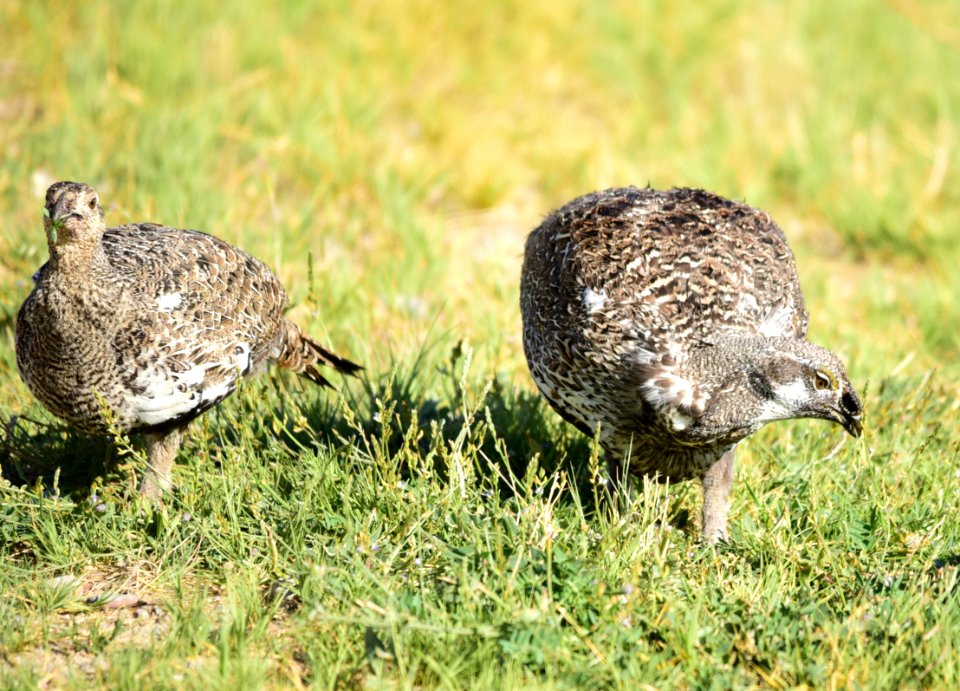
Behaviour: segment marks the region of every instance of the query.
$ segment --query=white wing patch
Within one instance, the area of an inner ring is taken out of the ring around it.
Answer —
[[[157,367],[149,367],[138,372],[134,385],[138,393],[129,395],[127,400],[133,416],[138,424],[146,426],[158,425],[171,420],[196,408],[200,402],[200,393],[196,387],[180,381],[182,379],[177,374]]]
[[[758,330],[762,335],[773,338],[782,336],[787,333],[793,317],[794,311],[792,307],[783,307],[766,316],[763,322],[759,325]]]
[[[215,402],[225,397],[233,391],[237,378],[250,371],[250,345],[245,343],[240,343],[235,346],[232,360],[228,369],[233,373],[229,378],[216,382],[207,382],[207,386],[202,391],[202,399],[204,403]]]
[[[138,393],[129,395],[127,401],[137,424],[144,426],[159,425],[189,413],[199,407],[206,407],[222,399],[232,392],[239,377],[250,370],[250,346],[246,343],[239,343],[221,358],[208,360],[183,371],[176,371],[164,366],[166,360],[158,359],[154,365],[138,372],[134,385]],[[219,375],[212,379],[207,375],[213,369]]]
[[[691,382],[668,368],[663,368],[659,373],[651,377],[640,386],[644,399],[656,409],[661,417],[676,431],[681,431],[693,424],[695,418],[704,412],[707,402],[707,397],[696,389]]]
[[[582,299],[584,306],[590,315],[602,309],[605,305],[608,299],[605,289],[597,292],[588,287],[584,288]]]
[[[159,310],[165,312],[171,312],[182,304],[182,297],[180,293],[169,293],[160,296],[156,299],[156,303]]]
[[[663,372],[645,382],[642,386],[647,401],[656,407],[673,406],[691,408],[703,398],[698,395],[691,382],[666,368]]]

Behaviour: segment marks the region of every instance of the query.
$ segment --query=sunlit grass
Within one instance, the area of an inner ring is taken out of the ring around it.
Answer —
[[[605,3],[403,2],[172,3],[0,3],[0,419],[0,550],[0,678],[5,686],[297,686],[374,685],[472,687],[794,686],[953,687],[958,686],[958,452],[960,280],[958,145],[960,13],[952,2]],[[591,443],[563,424],[535,395],[521,352],[517,287],[524,237],[548,211],[578,194],[613,184],[702,186],[766,209],[782,224],[796,252],[815,340],[842,354],[866,401],[866,436],[836,448],[842,432],[814,421],[769,426],[741,448],[729,546],[707,551],[696,542],[696,488],[650,486],[626,513],[598,511]],[[262,378],[192,426],[175,472],[180,490],[155,512],[129,496],[139,450],[124,454],[64,428],[38,407],[17,376],[13,344],[15,314],[46,252],[39,214],[44,187],[56,179],[84,180],[99,189],[111,223],[149,220],[210,231],[262,257],[285,280],[296,319],[313,334],[367,367],[367,380],[323,392],[276,373]],[[110,609],[105,593],[136,593],[149,605]]]

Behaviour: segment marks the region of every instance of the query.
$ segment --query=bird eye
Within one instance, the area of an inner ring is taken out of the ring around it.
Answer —
[[[88,203],[88,206],[90,210],[95,210],[97,206],[97,199],[96,197],[92,197]]]
[[[828,374],[821,370],[815,371],[814,383],[816,390],[826,390],[831,389],[833,380]]]

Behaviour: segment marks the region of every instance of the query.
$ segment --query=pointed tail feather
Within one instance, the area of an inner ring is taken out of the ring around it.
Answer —
[[[343,374],[354,375],[364,367],[337,355],[316,343],[309,337],[293,322],[285,319],[283,340],[277,362],[280,366],[290,370],[318,384],[325,386],[333,386],[317,367],[325,365]]]
[[[326,349],[307,337],[304,339],[317,355],[319,360],[325,364],[329,365],[342,374],[354,375],[365,368]]]

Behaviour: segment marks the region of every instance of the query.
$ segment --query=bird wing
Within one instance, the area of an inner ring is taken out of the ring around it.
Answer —
[[[194,417],[232,393],[239,377],[258,367],[268,357],[279,335],[286,298],[281,284],[263,263],[215,237],[196,231],[174,229],[152,224],[137,224],[112,228],[104,234],[103,247],[116,276],[137,306],[115,336],[114,347],[118,361],[124,361],[129,402],[143,428],[154,428]]]

